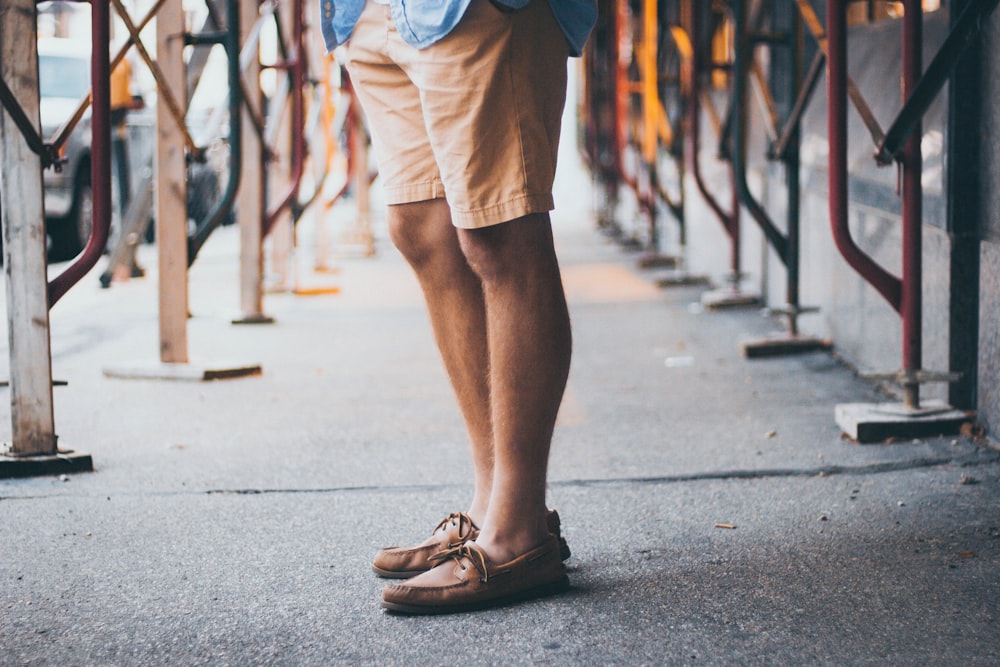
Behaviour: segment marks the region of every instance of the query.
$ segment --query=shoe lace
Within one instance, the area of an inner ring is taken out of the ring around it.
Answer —
[[[489,582],[489,574],[484,553],[479,549],[467,544],[462,544],[442,551],[430,557],[429,560],[434,561],[443,561],[447,559],[453,559],[461,565],[463,570],[467,569],[463,563],[466,559],[479,573],[482,584]]]
[[[445,527],[450,523],[454,523],[458,528],[458,539],[448,544],[450,548],[456,546],[466,543],[476,529],[476,527],[471,518],[468,514],[461,512],[453,512],[440,522],[434,531],[435,533]]]

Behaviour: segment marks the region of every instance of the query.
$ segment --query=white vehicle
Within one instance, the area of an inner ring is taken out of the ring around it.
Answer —
[[[90,113],[89,109],[69,137],[61,152],[63,162],[58,172],[53,166],[44,171],[44,202],[50,259],[57,261],[69,259],[81,251],[89,236],[92,222],[91,155]],[[62,38],[39,38],[38,43],[39,67],[40,111],[43,139],[48,142],[72,115],[90,90],[91,51],[88,41]],[[150,177],[153,167],[154,111],[148,108],[141,111],[130,111],[127,119],[129,172],[131,176],[130,188],[135,191],[144,177]],[[211,166],[206,164],[193,164],[189,167],[188,212],[190,219],[201,220],[219,196],[219,176]],[[113,164],[112,173],[112,217],[111,244],[116,237],[120,218],[118,185]],[[152,225],[146,238],[151,238]]]
[[[64,161],[59,170],[50,167],[44,171],[44,203],[51,256],[55,259],[64,259],[74,256],[81,248],[89,232],[92,213],[92,200],[90,180],[90,114],[87,113],[69,137],[61,152]],[[38,41],[39,63],[40,113],[43,140],[48,141],[73,113],[90,90],[90,43],[67,39],[43,38]]]

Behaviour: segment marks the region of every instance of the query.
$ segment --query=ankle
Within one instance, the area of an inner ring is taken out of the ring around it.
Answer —
[[[486,512],[483,510],[479,510],[473,506],[466,513],[467,515],[472,521],[477,528],[481,527],[486,517]]]
[[[486,523],[488,510],[488,502],[480,502],[478,493],[473,499],[468,509],[467,514],[478,528],[480,528]]]
[[[492,562],[497,564],[509,562],[525,553],[542,545],[550,536],[544,525],[541,529],[535,528],[526,530],[521,527],[515,530],[500,532],[486,528],[482,530],[475,540],[476,545],[481,548]]]

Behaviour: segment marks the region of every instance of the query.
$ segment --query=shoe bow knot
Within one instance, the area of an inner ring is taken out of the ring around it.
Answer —
[[[467,514],[460,512],[453,512],[440,522],[434,531],[436,533],[450,524],[454,525],[458,528],[457,539],[449,543],[449,549],[459,545],[463,544],[472,538],[474,532],[478,530],[471,518]]]
[[[479,549],[467,543],[464,543],[442,551],[430,557],[430,561],[443,561],[449,559],[453,559],[465,570],[468,566],[464,564],[467,563],[476,569],[480,575],[481,583],[488,583],[489,577],[485,554]]]

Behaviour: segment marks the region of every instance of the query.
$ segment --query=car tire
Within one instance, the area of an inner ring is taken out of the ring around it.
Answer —
[[[93,223],[93,194],[90,170],[87,165],[78,170],[74,183],[73,206],[69,215],[70,225],[69,232],[73,239],[76,253],[80,253],[85,246],[90,236]]]
[[[49,228],[50,245],[49,256],[51,261],[65,261],[73,258],[81,252],[89,236],[93,212],[93,200],[89,164],[89,160],[85,160],[76,172],[73,182],[72,204],[69,213]]]
[[[214,208],[220,196],[219,176],[208,164],[200,163],[193,163],[188,170],[187,176],[188,180],[187,187],[188,193],[187,214],[189,218],[199,225],[207,221],[208,216]],[[227,224],[224,219],[220,224]]]

